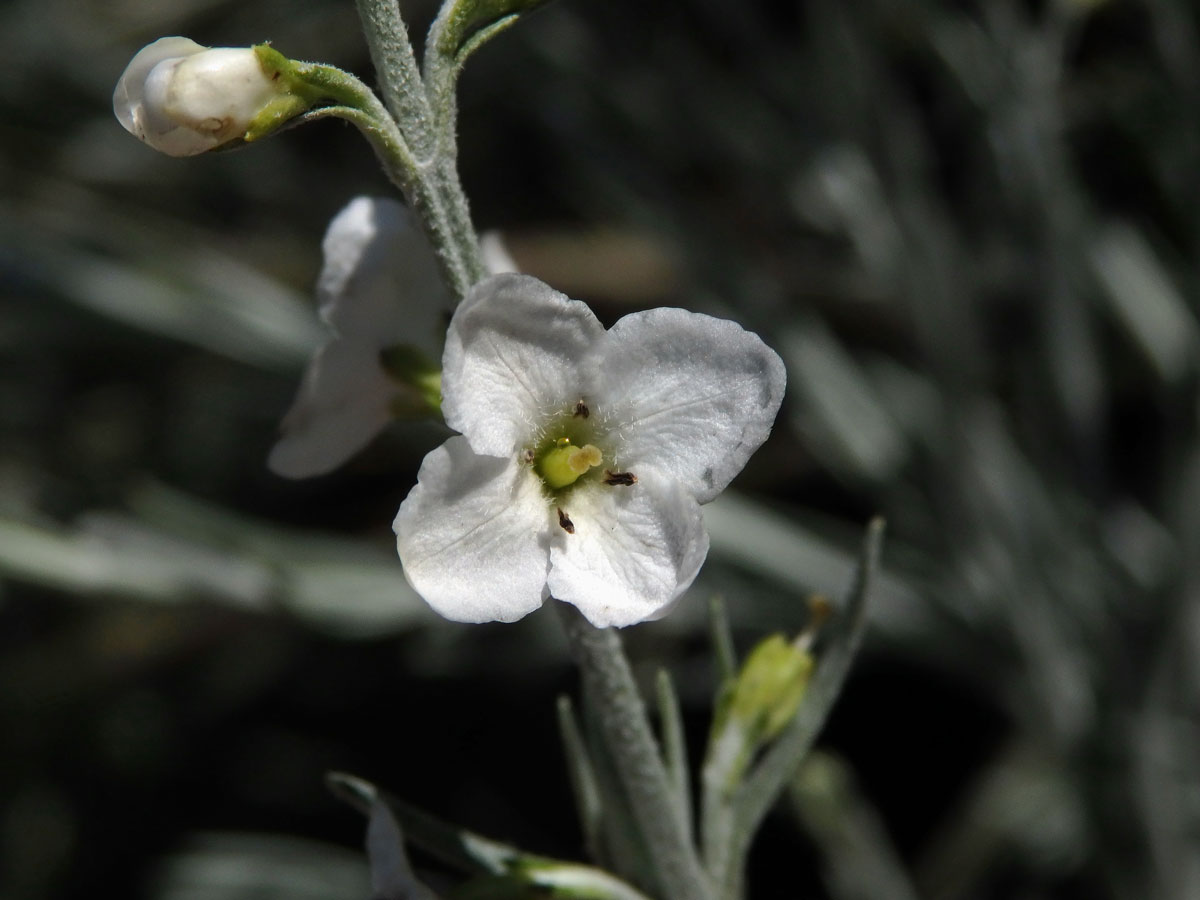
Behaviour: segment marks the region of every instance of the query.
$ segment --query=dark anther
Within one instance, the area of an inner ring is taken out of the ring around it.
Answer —
[[[627,486],[637,483],[637,476],[631,472],[615,472],[605,469],[604,483],[608,485]]]
[[[565,511],[561,508],[557,508],[558,519],[560,527],[569,534],[575,534],[575,528],[572,521]]]
[[[574,416],[578,417],[587,418],[590,416],[590,409],[583,400],[579,400],[575,406],[574,411]]]

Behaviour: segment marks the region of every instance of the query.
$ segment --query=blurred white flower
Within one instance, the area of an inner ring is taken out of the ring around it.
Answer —
[[[334,335],[318,350],[305,373],[296,398],[281,424],[282,436],[269,455],[268,468],[284,477],[301,478],[322,474],[336,468],[366,445],[399,412],[419,413],[425,401],[413,386],[400,380],[385,369],[386,351],[399,346],[406,347],[408,361],[425,359],[430,370],[434,371],[453,304],[439,272],[431,245],[407,208],[391,199],[357,197],[332,219],[323,241],[324,264],[317,283],[319,315]]]
[[[438,363],[454,302],[440,274],[432,247],[410,211],[394,199],[363,197],[354,198],[330,223],[323,242],[324,265],[317,282],[320,318],[334,333],[315,354],[303,378],[296,398],[281,424],[282,436],[269,455],[268,468],[286,478],[305,478],[327,473],[351,458],[394,418],[420,416],[430,412],[429,398],[411,380],[422,374],[436,401]],[[485,262],[491,273],[516,269],[498,235],[490,232],[480,239]]]
[[[254,119],[272,101],[288,93],[286,88],[266,72],[253,48],[207,48],[187,38],[177,36],[160,38],[137,53],[122,74],[113,95],[114,114],[125,129],[155,149],[172,156],[182,157],[202,153],[244,136]]]
[[[607,332],[588,307],[525,275],[499,275],[477,285],[453,314],[443,360],[443,411],[449,426],[460,432],[426,457],[414,488],[401,507],[394,524],[400,556],[409,582],[441,616],[460,621],[515,621],[535,609],[549,596],[574,604],[596,626],[624,626],[664,615],[695,578],[708,550],[700,506],[725,488],[769,433],[783,395],[786,374],[777,353],[735,323],[677,309],[657,309],[625,316]]]

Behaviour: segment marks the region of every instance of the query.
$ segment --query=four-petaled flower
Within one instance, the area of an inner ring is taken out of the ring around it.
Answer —
[[[551,596],[574,605],[596,626],[624,626],[664,615],[693,581],[708,551],[701,507],[725,487],[769,434],[786,384],[783,363],[757,336],[728,321],[667,307],[626,316],[607,331],[589,309],[528,276],[498,274],[476,285],[455,311],[446,336],[441,373],[434,364],[447,296],[428,243],[405,209],[392,201],[357,198],[333,220],[324,241],[325,263],[318,286],[322,317],[335,334],[315,355],[268,464],[290,478],[320,474],[345,461],[394,416],[441,410],[449,427],[461,432],[428,455],[393,525],[407,579],[435,610],[450,619],[473,622],[518,620]],[[113,95],[114,111],[124,127],[157,149],[179,157],[258,138],[309,108],[317,94],[285,74],[289,62],[267,46],[211,49],[176,36],[143,47],[125,70]],[[512,268],[505,254],[493,251],[492,270]]]
[[[525,275],[499,275],[478,284],[457,309],[450,324],[443,360],[442,407],[448,425],[460,433],[428,455],[394,523],[400,557],[409,582],[441,616],[464,622],[513,621],[535,610],[549,595],[574,605],[596,626],[624,626],[663,616],[692,582],[707,554],[708,540],[700,508],[726,486],[770,432],[783,395],[786,375],[781,360],[761,339],[732,322],[668,307],[627,315],[606,331],[588,307]]]

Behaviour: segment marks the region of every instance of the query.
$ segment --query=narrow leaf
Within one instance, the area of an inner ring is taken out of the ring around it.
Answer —
[[[796,717],[759,761],[735,796],[730,842],[719,876],[726,887],[739,885],[750,841],[811,747],[824,724],[841,690],[865,631],[868,590],[878,567],[884,528],[883,519],[875,518],[868,526],[858,567],[842,616],[829,630],[829,642],[819,654],[816,669]]]
[[[590,857],[597,862],[603,861],[603,842],[604,804],[598,783],[596,773],[569,697],[560,695],[557,706],[558,722],[570,782],[585,843]]]
[[[805,698],[794,720],[748,778],[740,802],[743,823],[760,821],[820,732],[841,690],[866,628],[866,606],[871,580],[878,566],[884,528],[884,521],[877,517],[868,526],[861,558],[840,626],[830,626],[831,640],[819,655],[816,670],[809,684]]]
[[[335,792],[367,815],[366,849],[370,866],[372,894],[376,900],[437,900],[437,895],[416,879],[404,849],[404,835],[394,815],[375,787],[366,781],[346,775],[330,774],[328,782]]]
[[[521,853],[517,848],[495,841],[456,827],[392,797],[380,794],[374,786],[363,780],[347,774],[334,772],[326,775],[326,783],[335,794],[369,816],[377,796],[384,799],[411,842],[446,864],[470,873],[503,874]]]
[[[713,645],[714,655],[717,666],[718,690],[721,690],[736,677],[738,665],[728,614],[722,596],[712,595],[709,605],[709,616],[710,634]]]
[[[439,54],[460,66],[467,56],[500,30],[513,22],[517,16],[545,4],[549,0],[449,0],[443,6],[430,32],[432,48]]]
[[[878,812],[860,790],[849,767],[832,754],[813,752],[805,761],[791,783],[788,794],[791,810],[820,851],[823,861],[823,875],[831,895],[842,900],[870,897],[885,897],[891,900],[916,900],[918,895]]]
[[[657,698],[664,762],[673,791],[677,810],[689,840],[693,837],[692,808],[690,792],[690,772],[685,738],[678,696],[669,673],[665,670],[660,669],[656,680]]]

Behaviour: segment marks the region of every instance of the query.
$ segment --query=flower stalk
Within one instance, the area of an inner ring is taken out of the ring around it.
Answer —
[[[358,0],[357,6],[389,115],[387,119],[397,125],[401,145],[410,148],[407,159],[389,160],[391,147],[375,145],[389,174],[424,223],[448,283],[456,297],[461,299],[487,272],[457,170],[452,129],[448,138],[438,138],[437,116],[430,100],[396,0]]]
[[[637,825],[648,848],[662,897],[713,900],[714,894],[691,841],[685,812],[677,800],[647,718],[645,706],[636,686],[616,630],[595,628],[567,603],[558,606],[574,657],[582,672],[585,700],[596,718],[605,744],[614,761]]]
[[[432,128],[434,116],[426,96],[419,68],[397,0],[356,0],[368,47],[380,82],[380,89],[388,109],[399,123],[422,165],[427,165],[432,154]]]

